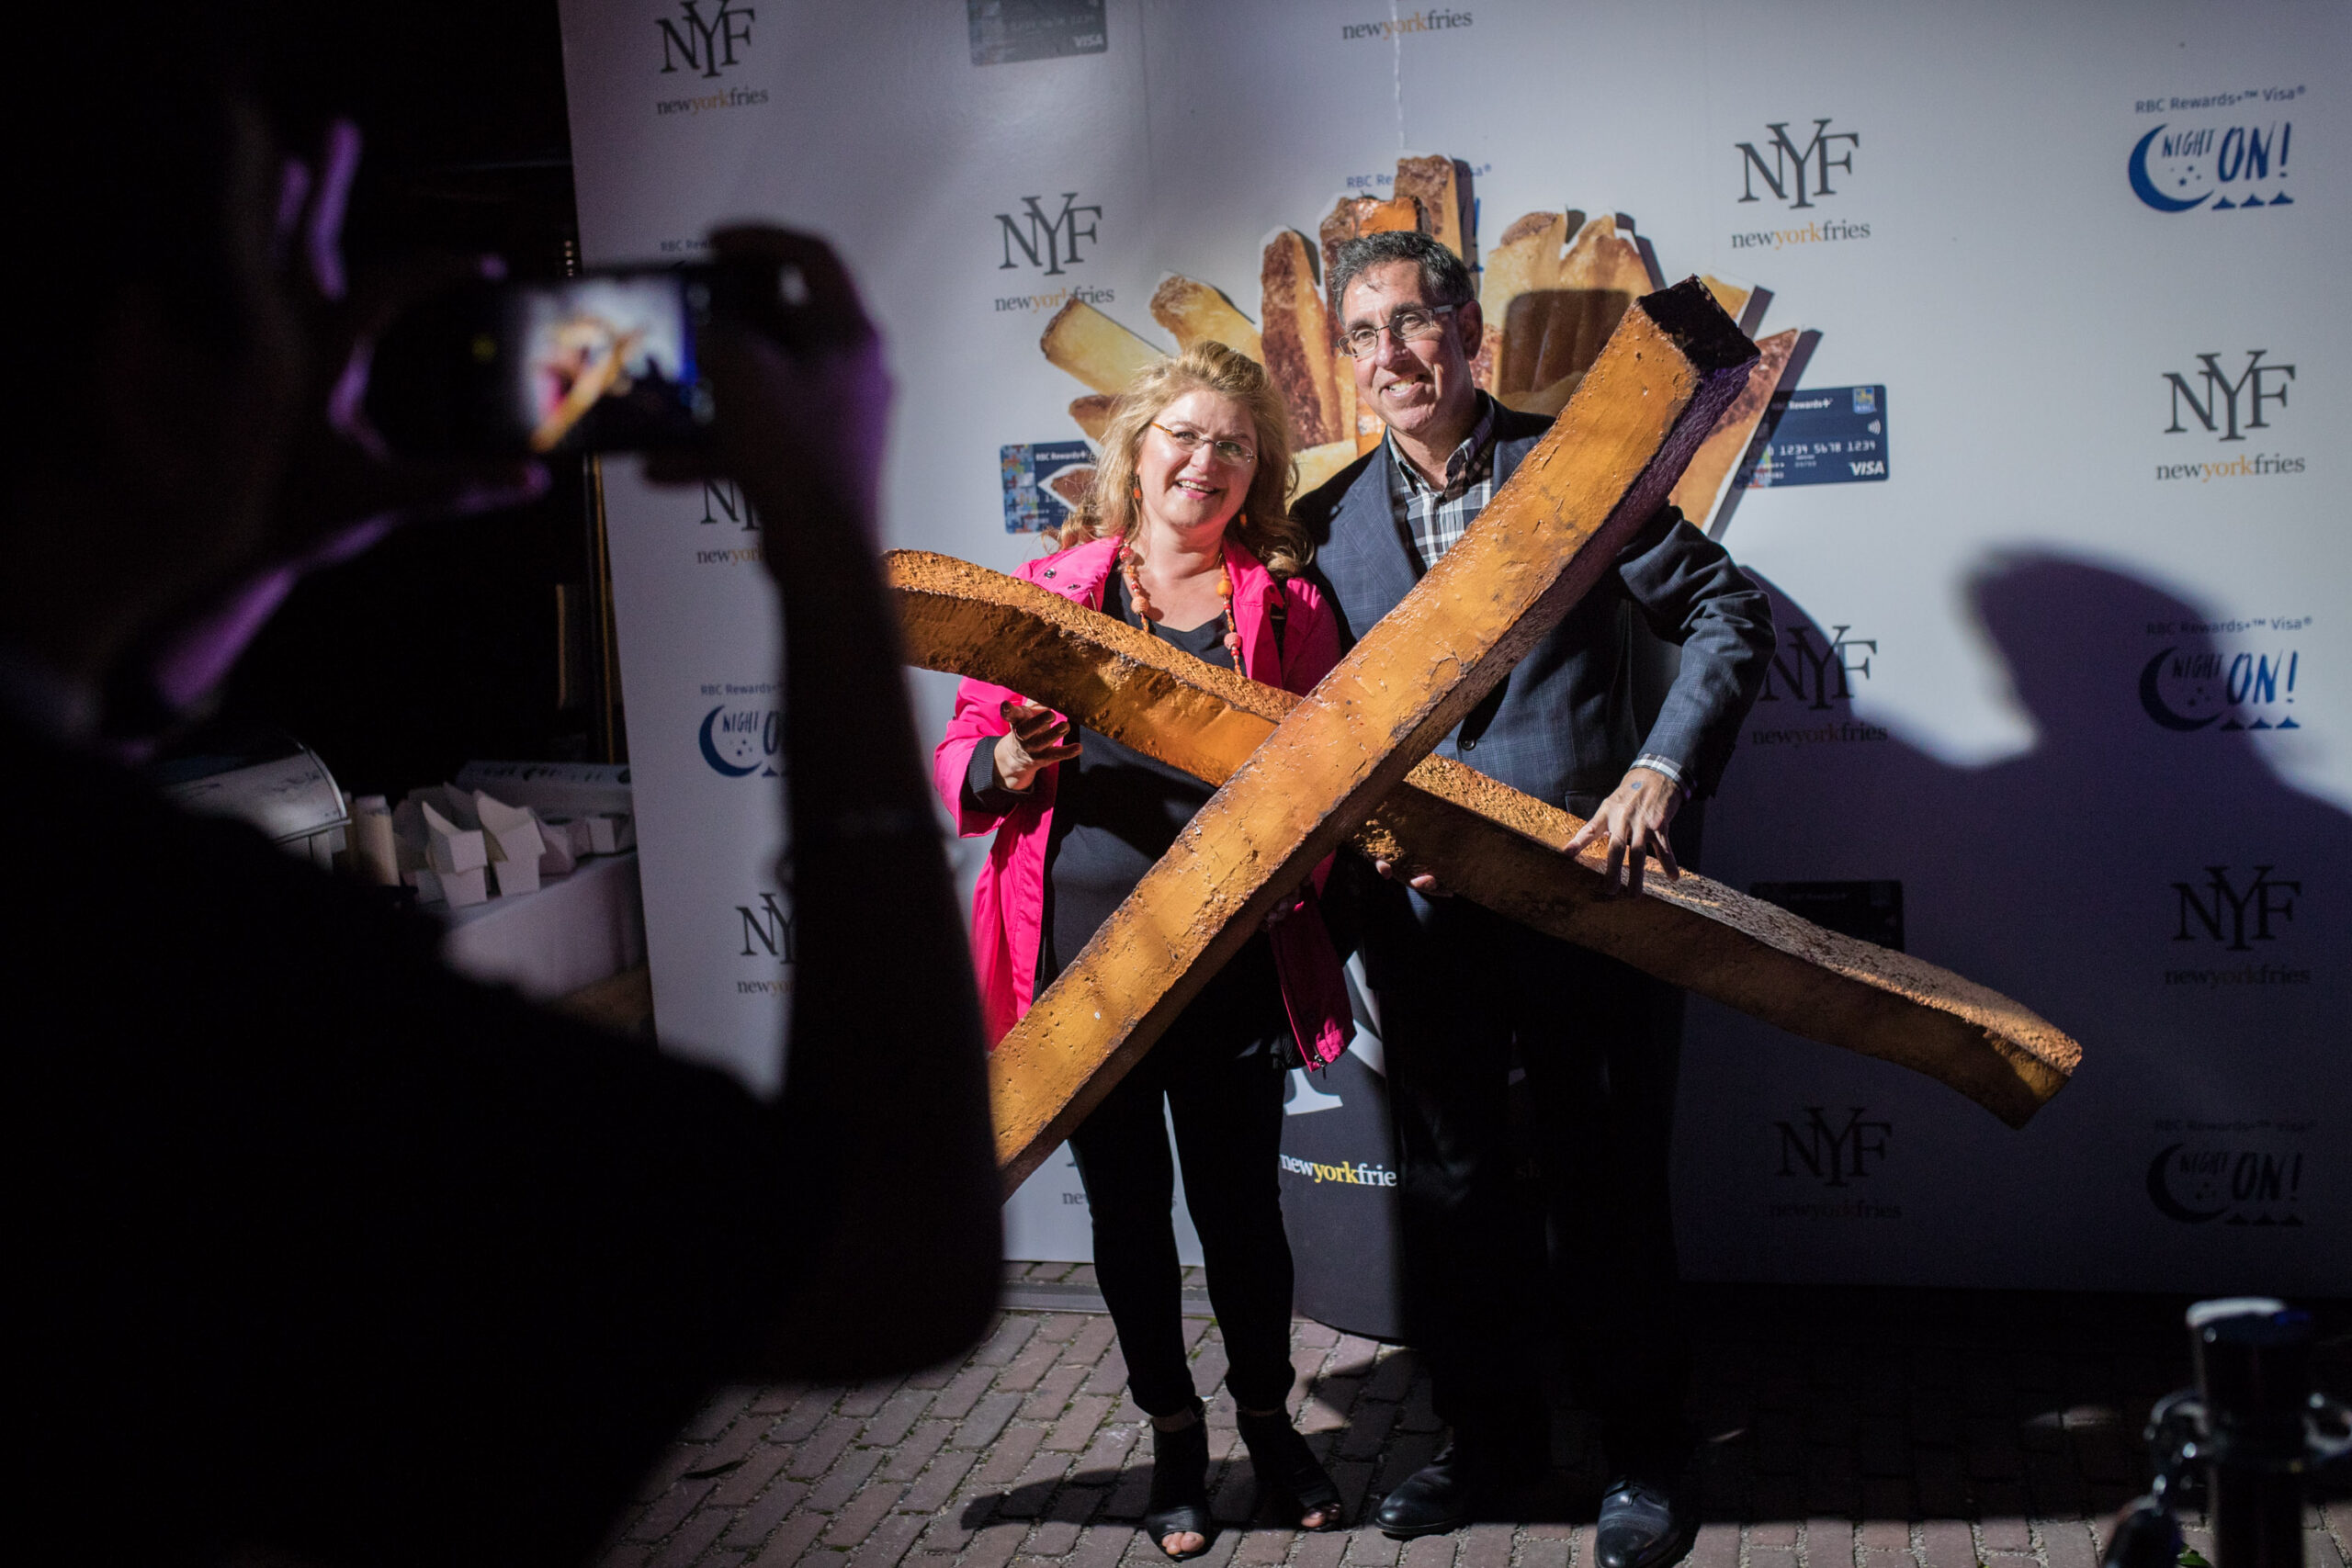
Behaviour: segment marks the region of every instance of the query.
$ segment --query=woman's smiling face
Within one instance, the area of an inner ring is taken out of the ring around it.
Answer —
[[[1254,472],[1255,462],[1235,462],[1218,455],[1215,443],[1232,443],[1254,451],[1257,437],[1249,408],[1235,399],[1197,388],[1169,402],[1144,430],[1136,465],[1145,521],[1189,534],[1211,529],[1219,534],[1243,506]],[[1204,438],[1188,452],[1170,431]]]

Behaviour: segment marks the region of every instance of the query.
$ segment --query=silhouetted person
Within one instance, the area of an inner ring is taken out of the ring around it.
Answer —
[[[435,931],[281,854],[246,827],[185,818],[140,784],[106,736],[198,698],[307,565],[359,548],[405,511],[529,491],[533,468],[424,469],[387,460],[356,415],[366,336],[401,295],[345,291],[334,240],[357,140],[338,129],[315,162],[287,161],[228,47],[187,13],[135,6],[31,21],[24,59],[47,62],[7,103],[16,228],[48,257],[46,293],[17,297],[8,407],[0,552],[0,802],[17,911],[0,976],[12,1063],[12,1411],[20,1428],[13,1512],[26,1561],[566,1563],[584,1558],[662,1444],[722,1379],[876,1377],[958,1353],[989,1318],[1000,1247],[975,993],[869,541],[888,380],[849,281],[821,243],[770,231],[719,236],[718,252],[798,265],[811,294],[792,346],[723,330],[706,347],[720,401],[719,461],[759,507],[786,614],[786,730],[795,757],[848,750],[858,766],[797,773],[789,799],[799,964],[785,1092],[762,1104],[724,1076],[544,1013],[441,967]],[[104,102],[61,64],[103,62]]]

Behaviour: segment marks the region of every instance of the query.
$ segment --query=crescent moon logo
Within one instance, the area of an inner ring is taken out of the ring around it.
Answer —
[[[2132,190],[2143,202],[2160,212],[2177,212],[2192,209],[2209,199],[2212,193],[2209,191],[2192,199],[2183,200],[2166,196],[2157,188],[2147,169],[2147,153],[2165,125],[2159,124],[2144,135],[2135,146],[2128,161],[2129,178]]]
[[[2143,707],[2151,718],[2165,728],[2184,732],[2197,731],[2218,719],[2218,714],[2192,719],[2175,711],[2165,702],[2158,682],[2159,671],[2165,660],[2177,649],[2168,647],[2154,657],[2143,669],[2139,681],[2139,694]]]
[[[699,742],[703,758],[716,771],[726,777],[743,777],[755,772],[759,764],[755,761],[746,765],[734,765],[726,761],[718,750],[715,739],[715,722],[724,708],[723,705],[713,708],[699,726]]]
[[[2226,1211],[2219,1208],[2208,1211],[2192,1210],[2180,1203],[2170,1192],[2165,1179],[2165,1168],[2170,1158],[2185,1145],[2177,1143],[2161,1151],[2150,1164],[2146,1183],[2147,1192],[2154,1205],[2168,1218],[2183,1223],[2204,1223],[2218,1217]]]

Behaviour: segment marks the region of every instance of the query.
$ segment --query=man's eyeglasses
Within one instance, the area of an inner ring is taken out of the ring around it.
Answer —
[[[1256,453],[1250,446],[1229,439],[1214,439],[1198,431],[1188,428],[1171,427],[1152,420],[1150,426],[1160,431],[1189,457],[1205,443],[1216,458],[1234,467],[1254,466]]]
[[[1397,310],[1384,327],[1360,326],[1344,333],[1341,342],[1352,358],[1363,359],[1376,352],[1383,330],[1400,344],[1423,341],[1438,335],[1443,328],[1439,318],[1457,311],[1459,305],[1433,307],[1410,307]]]

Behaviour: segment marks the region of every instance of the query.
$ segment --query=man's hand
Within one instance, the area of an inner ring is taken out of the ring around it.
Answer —
[[[1001,710],[1011,728],[995,742],[992,762],[998,787],[1015,794],[1028,793],[1040,768],[1078,756],[1081,747],[1069,738],[1069,722],[1039,705],[1005,702]]]
[[[1375,872],[1384,878],[1405,881],[1413,890],[1430,897],[1443,897],[1451,896],[1440,886],[1434,875],[1426,873],[1406,876],[1400,875],[1400,868],[1391,862],[1376,859],[1373,863]]]
[[[1572,854],[1604,838],[1607,844],[1604,897],[1640,892],[1646,859],[1655,856],[1669,880],[1679,880],[1680,873],[1666,830],[1683,800],[1680,787],[1662,774],[1645,767],[1634,767],[1566,846]],[[1620,867],[1623,867],[1623,883],[1620,887]]]

